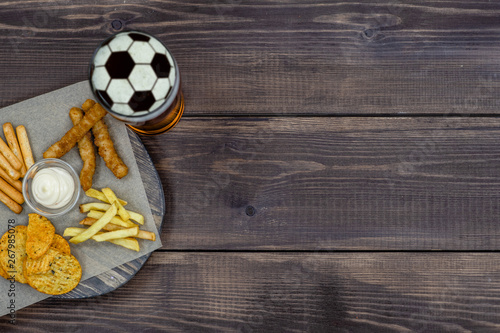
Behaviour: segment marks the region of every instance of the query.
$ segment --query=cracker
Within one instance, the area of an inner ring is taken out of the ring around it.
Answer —
[[[11,276],[17,281],[21,283],[26,283],[27,281],[23,274],[23,263],[27,256],[26,250],[27,226],[19,225],[10,230],[15,230],[13,231],[7,231],[0,240],[0,265],[5,272]]]
[[[29,257],[33,259],[37,259],[43,256],[43,255],[49,248],[52,244],[55,232],[55,228],[49,220],[42,216],[38,214],[29,214],[29,223],[27,229],[27,234],[26,251]]]
[[[81,278],[82,272],[81,266],[78,261],[74,256],[60,252],[52,248],[47,251],[46,256],[51,256],[50,268],[46,273],[30,274],[27,277],[29,285],[40,292],[51,295],[59,295],[69,292],[77,286]]]
[[[70,246],[66,239],[65,239],[60,235],[55,233],[53,241],[51,245],[51,248],[53,248],[63,253],[67,254],[71,254]]]

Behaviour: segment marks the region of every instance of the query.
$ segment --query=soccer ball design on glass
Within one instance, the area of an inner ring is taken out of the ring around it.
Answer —
[[[140,116],[155,110],[163,104],[173,87],[176,75],[174,62],[165,46],[157,40],[145,34],[135,31],[120,33],[107,40],[95,54],[90,74],[91,80],[95,94],[99,96],[106,108],[117,113],[129,116]]]

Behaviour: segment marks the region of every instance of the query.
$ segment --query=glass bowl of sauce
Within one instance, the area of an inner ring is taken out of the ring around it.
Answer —
[[[22,187],[22,191],[25,201],[29,207],[37,213],[49,217],[62,215],[73,209],[77,202],[80,196],[80,183],[78,175],[71,165],[66,162],[59,159],[42,159],[31,166],[24,177]]]

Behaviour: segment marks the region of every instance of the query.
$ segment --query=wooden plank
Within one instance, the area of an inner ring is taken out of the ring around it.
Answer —
[[[144,142],[163,183],[166,200],[166,219],[162,239],[165,249],[184,249],[349,250],[500,250],[500,118],[426,117],[422,118],[352,117],[238,118],[185,118],[168,134],[150,138]]]
[[[0,85],[0,107],[86,79],[88,63],[95,48],[105,37],[118,30],[111,27],[146,30],[160,37],[171,49],[180,64],[186,101],[186,115],[243,114],[385,114],[469,113],[498,114],[500,78],[500,47],[499,22],[500,3],[487,1],[382,1],[362,0],[351,3],[343,1],[298,1],[283,3],[271,0],[237,1],[183,1],[155,2],[108,0],[97,3],[85,1],[49,1],[35,0],[23,5],[17,2],[0,3],[0,71],[2,78]]]
[[[144,332],[149,331],[188,332],[260,332],[264,331],[309,332],[323,332],[343,329],[350,332],[450,332],[468,331],[491,332],[500,330],[500,303],[495,296],[500,286],[500,255],[496,253],[181,253],[155,252],[144,268],[126,285],[108,295],[82,300],[47,300],[16,312],[17,328],[25,332],[75,330],[79,332],[116,331]],[[0,330],[5,331],[11,327],[6,316],[0,320]]]

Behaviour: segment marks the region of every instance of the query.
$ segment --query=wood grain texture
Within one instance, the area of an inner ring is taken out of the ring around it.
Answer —
[[[82,1],[49,1],[35,0],[28,3],[14,1],[0,2],[0,71],[2,78],[0,85],[0,107],[88,78],[87,69],[92,53],[99,43],[116,30],[111,27],[114,20],[125,29],[140,29],[153,33],[166,43],[178,60],[182,75],[187,117],[195,115],[314,114],[425,114],[429,113],[498,114],[500,87],[500,22],[496,19],[500,13],[500,3],[493,1],[380,1],[364,0],[353,2],[307,1],[279,2],[272,0],[167,1],[109,0],[96,2]]]
[[[62,295],[52,296],[54,298],[70,298],[68,299],[93,297],[105,294],[120,287],[131,279],[142,267],[150,256],[150,253],[127,263],[116,267],[106,272],[81,282],[76,288],[69,292]],[[131,142],[132,150],[135,156],[139,171],[145,187],[148,200],[156,226],[160,233],[165,213],[165,201],[160,179],[150,158],[138,135],[128,129],[129,138]]]
[[[500,3],[493,1],[434,1],[362,0],[354,2],[300,0],[285,2],[272,0],[156,1],[121,0],[87,1],[1,1],[0,5],[0,107],[86,79],[88,63],[95,47],[109,35],[124,28],[139,29],[155,34],[173,51],[181,69],[186,107],[184,117],[173,131],[156,137],[141,137],[160,176],[166,199],[163,250],[155,252],[133,279],[110,294],[88,299],[49,299],[19,311],[15,328],[5,316],[0,322],[0,331],[39,332],[87,332],[112,331],[123,332],[192,331],[215,332],[494,332],[499,331],[499,253],[369,252],[375,250],[500,250],[499,119],[485,116],[498,114],[500,83]],[[484,117],[384,117],[390,115],[475,115]]]
[[[425,117],[418,118],[359,117],[217,118],[185,118],[168,134],[148,139],[145,143],[163,183],[169,215],[162,234],[164,249],[325,250],[500,250],[500,176],[500,120],[496,118]]]
[[[291,253],[188,253],[154,252],[147,264],[129,283],[112,293],[91,299],[77,300],[49,299],[17,312],[18,325],[14,327],[0,319],[0,331],[8,329],[14,332],[57,332],[61,331],[82,332],[110,331],[119,332],[377,332],[494,332],[500,329],[499,301],[496,295],[500,284],[500,257],[498,253]]]

